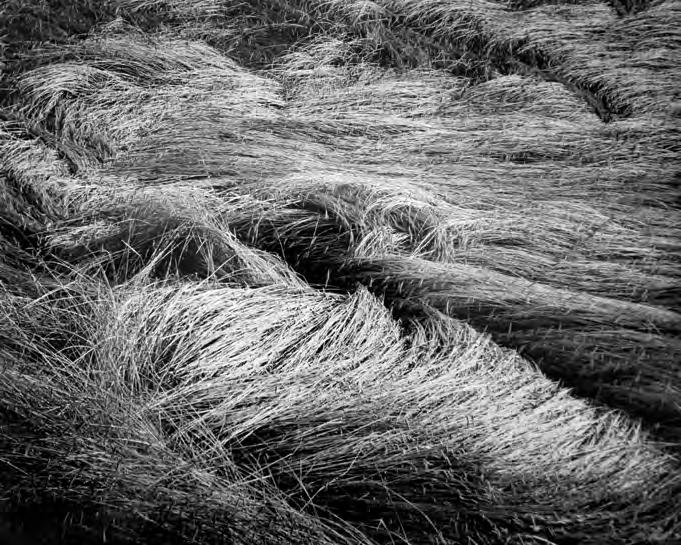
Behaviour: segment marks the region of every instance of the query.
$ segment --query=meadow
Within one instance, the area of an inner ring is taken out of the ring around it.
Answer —
[[[669,544],[681,538],[681,0],[465,0],[6,0],[0,7],[0,543],[452,545]]]

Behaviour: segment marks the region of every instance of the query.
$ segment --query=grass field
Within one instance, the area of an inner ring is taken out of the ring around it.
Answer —
[[[671,544],[681,539],[681,0],[373,0],[100,0],[6,0],[0,7],[0,544],[422,544]]]

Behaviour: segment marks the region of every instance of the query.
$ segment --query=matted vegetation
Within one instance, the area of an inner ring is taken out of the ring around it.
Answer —
[[[2,68],[0,83],[0,539],[47,543],[567,544],[668,543],[681,539],[681,234],[679,96],[680,2],[624,2],[256,1],[198,0],[8,1],[0,8]]]

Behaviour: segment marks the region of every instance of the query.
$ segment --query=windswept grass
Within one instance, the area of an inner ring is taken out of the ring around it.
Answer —
[[[681,538],[679,462],[681,439],[681,218],[679,194],[678,57],[677,3],[378,1],[198,1],[12,2],[0,6],[2,70],[0,79],[0,540],[6,530],[51,543],[568,544],[670,543]]]
[[[282,542],[284,529],[295,542],[344,539],[351,542],[430,539],[496,542],[491,536],[540,542],[542,537],[558,540],[582,534],[584,542],[616,542],[635,533],[642,522],[663,537],[675,527],[667,512],[678,484],[671,478],[672,460],[646,444],[620,416],[599,413],[569,395],[516,356],[502,351],[464,326],[442,316],[428,315],[406,339],[381,304],[362,290],[351,296],[333,296],[284,285],[249,289],[201,285],[148,284],[141,278],[113,289],[94,286],[81,294],[66,286],[60,295],[47,293],[35,302],[5,295],[5,381],[2,388],[5,461],[13,470],[8,493],[12,502],[28,492],[50,505],[49,493],[77,506],[84,519],[73,531],[109,526],[113,536],[134,539],[184,522],[187,534],[204,543],[226,536],[241,543],[256,535],[264,542]],[[12,445],[25,439],[28,432],[37,455],[28,457]],[[87,508],[104,509],[111,519],[96,524]],[[644,510],[634,502],[640,494],[651,494]],[[56,461],[45,467],[35,466],[48,457]]]

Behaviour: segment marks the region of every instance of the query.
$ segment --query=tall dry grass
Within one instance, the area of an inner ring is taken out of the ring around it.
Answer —
[[[118,177],[129,176],[147,184],[191,182],[199,191],[257,199],[246,204],[211,205],[213,221],[226,222],[239,238],[264,250],[280,254],[313,284],[334,287],[343,282],[334,278],[346,260],[401,254],[422,256],[434,261],[461,263],[538,282],[546,292],[567,288],[560,300],[584,297],[575,291],[610,297],[610,308],[627,309],[626,301],[675,307],[678,237],[667,207],[675,189],[663,177],[675,166],[666,132],[637,138],[631,121],[624,142],[613,125],[607,127],[559,86],[512,76],[477,85],[430,71],[397,74],[366,63],[354,64],[353,43],[319,42],[287,56],[274,71],[275,79],[252,75],[205,45],[186,45],[168,37],[155,44],[139,33],[126,35],[115,29],[72,45],[34,50],[29,57],[40,64],[18,77],[19,116],[35,130],[54,134],[73,171],[85,173],[102,167]],[[120,219],[129,223],[107,236],[125,241],[114,253],[126,249],[132,227],[153,241],[135,217],[125,219],[125,208]],[[550,317],[532,308],[533,322],[563,329],[571,324],[569,316]],[[627,326],[657,334],[645,313],[634,313]],[[158,220],[149,228],[160,232],[178,227],[184,220]],[[638,164],[649,177],[627,188],[632,166]],[[207,274],[213,266],[184,263],[186,269]],[[544,183],[559,165],[566,165],[565,175]],[[555,373],[570,385],[575,372]],[[136,251],[141,255],[156,249],[157,241]],[[515,318],[511,314],[499,328],[505,331]],[[451,120],[465,115],[465,124],[453,125]],[[197,241],[209,232],[199,227]],[[592,365],[585,355],[578,361]],[[557,113],[571,111],[569,119]]]
[[[14,24],[3,54],[0,129],[0,521],[55,542],[302,543],[668,543],[680,537],[678,459],[681,424],[679,256],[678,129],[674,115],[677,37],[669,25],[678,4],[668,1],[622,17],[612,6],[592,3],[506,5],[488,2],[194,2],[118,0],[56,16],[62,2],[12,2],[0,9],[0,20]],[[30,528],[35,511],[44,512],[45,526]],[[38,35],[25,28],[37,19]]]
[[[10,505],[29,494],[56,518],[68,511],[76,515],[66,526],[71,535],[92,539],[102,530],[120,541],[162,536],[166,539],[212,541],[312,542],[461,541],[496,542],[500,539],[536,542],[580,537],[585,542],[619,542],[638,533],[641,525],[663,538],[676,532],[672,508],[678,484],[672,459],[644,442],[638,431],[616,414],[600,412],[575,399],[514,354],[502,351],[464,325],[434,313],[415,324],[414,334],[404,337],[381,303],[362,290],[350,296],[323,295],[308,288],[279,284],[253,289],[204,284],[151,283],[140,275],[114,288],[80,281],[34,299],[3,295],[3,372],[10,380],[2,382],[4,474]],[[23,450],[26,440],[31,443],[32,455]]]

